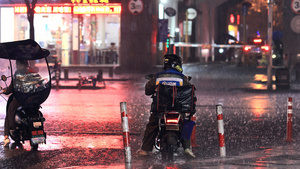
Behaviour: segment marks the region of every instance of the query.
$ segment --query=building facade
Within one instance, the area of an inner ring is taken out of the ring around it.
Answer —
[[[119,51],[120,37],[120,23],[121,5],[120,0],[96,0],[92,1],[80,0],[65,0],[47,1],[39,0],[34,9],[35,13],[34,17],[35,39],[40,45],[42,47],[50,50],[52,57],[56,57],[61,61],[62,65],[78,65],[101,64],[118,64],[118,60],[117,55],[113,58],[111,56],[111,49],[118,55]],[[1,34],[0,38],[2,42],[29,39],[29,23],[27,19],[27,9],[24,0],[17,0],[13,1],[1,1],[0,7],[1,13]]]

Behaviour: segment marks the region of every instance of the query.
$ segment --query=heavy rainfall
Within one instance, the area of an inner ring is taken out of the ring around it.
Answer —
[[[84,1],[53,0],[49,1],[44,0],[30,1],[35,6],[34,15],[34,34],[32,34],[32,24],[26,13],[28,7],[23,0],[5,1],[0,2],[1,15],[0,74],[8,78],[7,82],[1,81],[0,116],[0,137],[4,138],[5,133],[4,128],[7,101],[10,96],[3,93],[13,77],[15,58],[9,60],[3,56],[9,54],[6,42],[34,39],[42,47],[49,51],[48,61],[50,76],[43,79],[48,83],[51,77],[51,90],[49,96],[41,105],[40,109],[46,121],[43,121],[46,143],[39,144],[35,152],[30,141],[25,141],[22,145],[15,145],[12,137],[8,147],[4,147],[5,141],[0,140],[0,168],[118,168],[147,169],[174,168],[178,169],[209,168],[298,168],[300,163],[299,107],[299,96],[300,88],[298,38],[300,32],[297,23],[300,8],[298,0],[287,0],[283,2],[278,0],[157,0],[153,1],[141,0],[130,0],[126,1],[114,0],[88,2]],[[146,156],[142,156],[138,153],[141,148],[145,130],[149,120],[152,98],[145,95],[145,86],[148,81],[144,76],[163,71],[163,55],[172,53],[182,56],[183,64],[183,74],[191,77],[190,82],[195,86],[196,104],[196,112],[193,119],[196,123],[191,138],[191,148],[196,157],[192,158],[187,156],[182,146],[174,152],[174,159],[170,161],[163,160],[160,151],[155,149]],[[121,104],[126,104],[129,134],[124,136],[123,112]],[[28,62],[37,67],[36,71],[42,75],[41,62]],[[224,130],[221,141],[219,126],[223,123]],[[218,116],[218,107],[222,107],[222,116]],[[130,146],[129,151],[125,144]]]

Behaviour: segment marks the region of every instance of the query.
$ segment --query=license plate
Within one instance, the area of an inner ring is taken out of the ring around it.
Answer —
[[[31,132],[33,137],[42,136],[44,135],[44,131],[42,130],[35,130],[37,131],[33,131]]]
[[[31,142],[35,144],[45,143],[45,139],[46,140],[44,136],[36,136],[31,138]]]

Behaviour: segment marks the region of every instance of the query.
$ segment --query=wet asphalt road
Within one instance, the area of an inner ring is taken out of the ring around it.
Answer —
[[[24,149],[5,149],[0,147],[0,168],[181,168],[257,168],[261,167],[280,168],[296,168],[300,164],[299,157],[299,124],[299,115],[295,112],[299,112],[299,91],[298,84],[292,84],[291,90],[266,92],[266,84],[258,81],[260,77],[265,79],[266,69],[236,67],[227,65],[184,65],[184,73],[193,77],[191,81],[197,89],[196,138],[197,147],[192,147],[197,159],[187,159],[180,148],[173,163],[161,162],[159,153],[154,151],[149,157],[138,157],[136,153],[140,146],[144,130],[148,120],[151,99],[144,95],[144,86],[146,82],[142,74],[114,75],[115,79],[130,79],[132,80],[105,81],[105,87],[99,83],[99,89],[68,89],[52,90],[48,99],[42,106],[42,111],[46,119],[45,128],[47,135],[47,144],[39,146],[39,152],[31,152],[29,143],[25,143]],[[124,155],[120,109],[120,102],[126,102],[129,118],[130,136],[132,155],[132,164],[124,164]],[[218,145],[217,120],[215,109],[218,103],[223,104],[225,130],[226,158],[220,158]],[[287,97],[293,97],[294,103],[293,136],[294,142],[289,144],[285,143],[286,131],[286,117]],[[5,101],[0,99],[1,108],[0,113],[0,137],[3,137],[3,126],[5,114]],[[75,85],[70,82],[63,85]],[[0,140],[2,146],[4,141]]]

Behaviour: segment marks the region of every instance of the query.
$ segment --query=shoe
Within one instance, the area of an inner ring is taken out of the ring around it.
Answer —
[[[140,156],[148,156],[149,155],[148,152],[141,149],[139,150],[138,150],[137,154]]]
[[[188,148],[186,149],[185,149],[184,153],[190,157],[196,158],[196,157],[192,151],[192,150]]]
[[[4,142],[3,146],[7,148],[8,148],[10,143],[10,139],[9,138],[6,138],[5,137]]]

